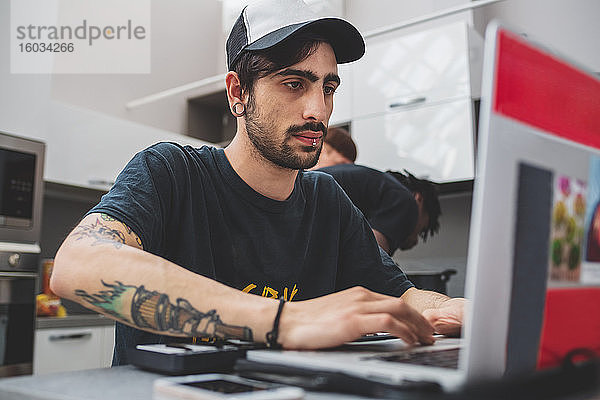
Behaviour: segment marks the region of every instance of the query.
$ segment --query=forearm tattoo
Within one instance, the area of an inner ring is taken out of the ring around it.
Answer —
[[[92,305],[102,308],[108,313],[126,322],[131,323],[142,329],[150,329],[168,334],[184,334],[188,336],[228,339],[239,339],[247,341],[253,341],[252,330],[248,327],[237,326],[225,324],[214,309],[204,313],[196,309],[186,300],[179,297],[174,304],[170,302],[168,295],[155,291],[149,291],[143,286],[126,285],[117,281],[113,284],[101,282],[108,290],[102,290],[95,294],[89,294],[83,290],[76,290],[75,294],[79,296]],[[130,312],[125,312],[129,306]]]

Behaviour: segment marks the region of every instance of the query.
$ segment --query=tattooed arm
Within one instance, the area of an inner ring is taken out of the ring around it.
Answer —
[[[278,305],[277,301],[239,291],[187,270],[153,254],[143,251],[143,244],[132,230],[120,222],[103,214],[90,214],[84,218],[63,243],[56,256],[50,287],[55,293],[134,327],[156,333],[177,336],[205,336],[263,341],[272,328]],[[401,299],[380,294],[358,287],[310,300],[287,303],[281,315],[278,342],[288,349],[312,349],[336,346],[367,333],[389,332],[409,342],[433,343],[433,328],[421,314]]]
[[[255,296],[245,294],[209,279],[193,273],[150,253],[143,251],[143,245],[138,235],[125,224],[106,214],[91,214],[82,220],[69,235],[57,253],[51,284],[53,289],[58,295],[78,302],[85,306],[132,326],[157,333],[175,336],[190,336],[232,338],[252,340],[255,333],[263,337],[270,328],[267,317],[263,325],[258,321],[251,327],[238,323],[240,316],[247,312],[273,314],[277,311],[275,302]],[[232,300],[244,296],[238,307],[231,307]]]

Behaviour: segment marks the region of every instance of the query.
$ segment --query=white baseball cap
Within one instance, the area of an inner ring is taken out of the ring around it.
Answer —
[[[229,71],[244,51],[261,50],[267,49],[300,32],[310,31],[317,33],[325,38],[333,48],[338,64],[355,61],[362,57],[365,51],[365,45],[361,34],[352,24],[342,19],[334,17],[320,17],[311,11],[307,5],[301,0],[262,0],[252,2],[244,8],[233,26],[226,43],[227,63]]]

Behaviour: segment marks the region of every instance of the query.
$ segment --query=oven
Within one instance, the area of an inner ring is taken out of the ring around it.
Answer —
[[[28,374],[32,374],[35,327],[36,295],[38,286],[38,275],[41,249],[39,245],[41,228],[41,217],[43,184],[42,175],[45,145],[40,142],[0,132],[0,377]]]
[[[37,272],[22,272],[0,271],[0,377],[28,374],[32,373],[34,335],[35,331],[35,296],[37,284]]]

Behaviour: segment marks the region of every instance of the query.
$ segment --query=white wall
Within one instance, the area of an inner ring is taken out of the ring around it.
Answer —
[[[134,99],[156,92],[211,76],[225,69],[224,51],[221,49],[224,45],[221,23],[221,2],[217,0],[154,0],[151,4],[151,74],[84,74],[54,75],[52,79],[52,96],[54,100],[87,108],[121,118],[127,119],[174,132],[183,133],[186,126],[186,108],[185,99],[170,99],[129,111],[125,108],[125,104]]]
[[[494,18],[497,18],[516,27],[526,33],[550,46],[596,72],[600,72],[600,24],[598,20],[600,16],[600,0],[507,0],[493,5],[480,8],[474,12],[474,20],[476,29],[483,33],[488,22]]]
[[[346,0],[346,13],[345,18],[351,22],[363,33],[367,33],[375,29],[399,23],[410,19],[419,17],[450,8],[461,4],[465,4],[469,0],[374,0]]]
[[[10,0],[0,0],[0,54],[3,54],[0,58],[0,131],[35,138],[42,139],[46,137],[47,102],[50,97],[51,79],[50,75],[11,74],[10,69]]]

